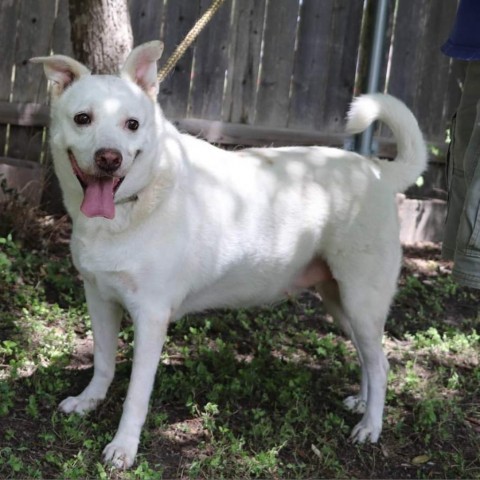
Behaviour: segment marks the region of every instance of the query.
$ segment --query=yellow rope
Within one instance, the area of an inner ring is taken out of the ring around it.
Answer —
[[[210,6],[202,16],[197,21],[193,28],[188,33],[182,42],[178,45],[173,53],[158,73],[158,81],[161,83],[166,77],[177,62],[183,55],[188,48],[211,19],[223,3],[226,0],[214,0]]]

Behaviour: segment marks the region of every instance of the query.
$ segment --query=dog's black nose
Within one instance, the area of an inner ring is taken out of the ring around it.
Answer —
[[[110,174],[116,171],[120,166],[122,162],[122,155],[119,150],[107,148],[103,148],[96,151],[94,156],[95,162],[99,169],[105,172]]]

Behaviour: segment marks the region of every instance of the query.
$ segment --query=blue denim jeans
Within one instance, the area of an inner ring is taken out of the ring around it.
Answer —
[[[480,61],[468,63],[462,96],[452,127],[452,142],[450,146],[447,162],[448,208],[442,252],[444,258],[454,260],[453,276],[459,284],[480,289]]]

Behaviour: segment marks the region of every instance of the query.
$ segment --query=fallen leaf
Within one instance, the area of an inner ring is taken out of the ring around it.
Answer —
[[[312,444],[311,447],[311,448],[313,452],[318,458],[322,459],[322,455],[320,451],[316,446]]]
[[[421,455],[414,457],[411,461],[411,463],[414,465],[421,465],[427,463],[430,459],[431,458],[427,455]]]

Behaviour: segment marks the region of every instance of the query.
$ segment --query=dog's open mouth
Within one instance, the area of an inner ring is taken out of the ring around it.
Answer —
[[[109,219],[113,219],[115,215],[115,210],[114,197],[116,192],[123,181],[125,177],[116,177],[108,175],[91,175],[87,174],[80,169],[72,151],[69,148],[68,154],[73,170],[83,189],[84,193],[84,198],[80,210],[88,217],[103,217]]]

